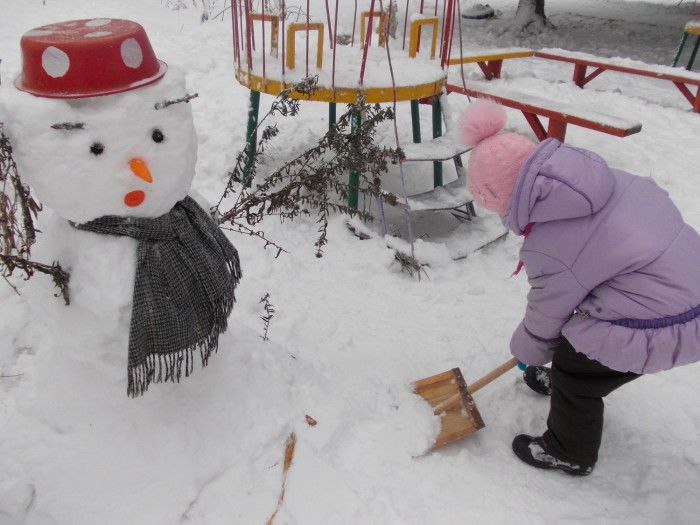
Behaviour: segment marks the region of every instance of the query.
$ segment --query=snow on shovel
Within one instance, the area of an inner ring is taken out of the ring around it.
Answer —
[[[423,397],[431,406],[434,414],[440,416],[441,430],[430,450],[437,448],[462,438],[485,426],[475,403],[471,395],[518,364],[516,358],[512,358],[467,387],[459,367],[415,382],[415,393]]]

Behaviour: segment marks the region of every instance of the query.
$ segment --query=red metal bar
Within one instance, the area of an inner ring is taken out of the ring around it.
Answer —
[[[682,82],[674,82],[674,84],[691,104],[693,108],[693,112],[700,112],[700,86],[698,86],[697,91],[695,95],[693,95],[689,88]]]
[[[578,86],[582,88],[585,84],[585,78],[587,67],[585,64],[580,64],[576,63],[574,67],[573,82]]]
[[[372,0],[370,7],[370,14],[369,14],[367,31],[365,36],[365,40],[362,59],[360,75],[360,85],[364,84],[363,83],[368,51],[371,44],[372,27],[372,23],[374,12],[375,0]]]
[[[333,36],[334,32],[331,28],[332,26],[330,16],[329,5],[328,0],[325,0],[325,4],[326,10],[327,20],[329,31],[329,40],[331,48],[332,49],[334,49],[334,40]],[[336,10],[336,16],[337,14],[337,8]]]
[[[603,72],[605,71],[605,68],[598,68],[587,76],[582,83],[586,84],[598,76]]]
[[[555,138],[563,142],[565,139],[567,123],[556,119],[550,118],[549,121],[547,133],[547,138]]]
[[[265,46],[266,48],[265,30],[266,26],[265,21],[265,2],[262,2],[261,11],[263,18],[261,21],[262,31],[262,72],[263,78],[266,78],[266,51]]]
[[[239,41],[241,48],[241,52],[244,52],[247,46],[247,39],[246,34],[244,30],[244,21],[245,17],[243,9],[247,7],[247,4],[244,3],[242,7],[239,3],[239,7],[241,8],[240,13],[239,20]],[[240,63],[239,68],[240,70]]]
[[[441,53],[441,67],[445,67],[449,58],[449,50],[452,38],[454,7],[454,0],[447,0],[446,4],[447,6],[446,13],[444,18],[445,22],[444,24],[443,39]]]
[[[309,49],[310,27],[310,0],[307,0],[306,5],[306,28],[305,51],[305,74],[307,78],[309,75]]]
[[[286,71],[286,23],[286,1],[282,0],[281,7],[281,29],[282,52],[281,57],[282,71],[283,77]]]
[[[336,61],[336,49],[337,41],[333,41],[332,69],[331,89],[335,89],[335,83]],[[336,0],[335,4],[334,25],[334,33],[336,40],[337,38],[338,11],[339,0]]]
[[[479,66],[483,73],[486,80],[490,80],[494,77],[489,66],[487,63],[482,61],[483,62],[477,62],[478,67]]]
[[[605,68],[600,67],[588,75],[586,75],[587,65],[582,63],[575,63],[574,68],[573,80],[576,85],[582,88],[589,82],[598,76],[605,71]]]
[[[237,25],[238,21],[238,13],[237,4],[233,3],[231,7],[232,11],[232,28],[233,50],[233,54],[234,62],[238,62],[238,66],[240,69],[240,57],[239,38]]]
[[[488,62],[489,69],[490,69],[492,73],[494,78],[500,78],[501,73],[502,69],[503,60],[493,60]]]
[[[441,41],[440,55],[442,56],[443,49],[442,44],[444,42],[445,34],[445,25],[446,27],[445,18],[446,6],[446,2],[443,2],[442,23],[440,29],[441,33],[440,34],[440,43]],[[435,10],[435,17],[437,14],[437,3],[436,1]]]
[[[532,113],[522,110],[522,113],[534,132],[538,139],[538,140],[542,141],[547,138],[547,133],[544,128],[544,127],[536,114]]]
[[[403,34],[403,38],[402,49],[405,50],[406,39],[407,27],[408,15],[409,1],[411,0],[406,0],[406,6],[404,20]]]
[[[353,26],[351,40],[351,46],[355,45],[354,44],[354,41],[356,29],[357,15],[357,10],[358,6],[357,4],[357,0],[355,0],[354,11],[353,22]]]
[[[499,78],[502,68],[502,60],[493,60],[489,61],[481,61],[476,63],[482,71],[486,80],[491,80],[494,78]]]
[[[245,15],[246,29],[247,58],[247,65],[249,72],[252,68],[252,49],[254,44],[252,38],[253,38],[252,33],[253,35],[252,24],[250,18],[250,10],[248,5],[246,5]],[[247,0],[245,4],[249,4],[249,1]]]

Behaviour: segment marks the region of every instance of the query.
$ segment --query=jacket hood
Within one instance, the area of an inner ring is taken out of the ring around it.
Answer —
[[[546,139],[525,160],[515,180],[510,206],[503,216],[503,224],[520,236],[525,230],[527,224],[582,217],[593,214],[603,207],[613,192],[615,180],[611,169],[601,157],[590,151],[581,149],[562,143],[556,139]]]

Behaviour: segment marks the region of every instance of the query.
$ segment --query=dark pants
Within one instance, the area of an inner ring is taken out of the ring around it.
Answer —
[[[565,338],[562,342],[555,351],[551,369],[551,381],[552,391],[550,412],[547,423],[548,429],[543,436],[545,444],[555,456],[588,466],[595,465],[602,438],[604,405],[602,398],[621,386],[640,376],[633,373],[615,371],[575,350]]]

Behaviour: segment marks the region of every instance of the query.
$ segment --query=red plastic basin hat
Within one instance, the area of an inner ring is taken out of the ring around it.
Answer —
[[[22,72],[15,80],[15,86],[19,89],[40,97],[55,98],[80,98],[107,95],[132,90],[154,82],[161,78],[167,70],[167,64],[157,59],[144,29],[141,25],[132,21],[119,19],[86,19],[61,22],[38,27],[27,32],[21,37]]]

